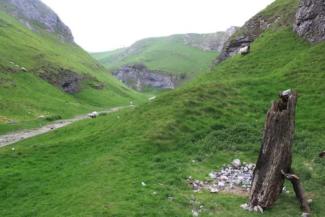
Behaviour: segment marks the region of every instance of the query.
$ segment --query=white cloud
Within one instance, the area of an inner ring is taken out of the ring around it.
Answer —
[[[103,51],[128,46],[137,40],[148,37],[161,36],[179,33],[190,33],[188,32],[203,33],[212,32],[224,30],[233,25],[240,26],[251,17],[275,0],[41,0],[58,13],[61,18],[72,30],[76,42],[88,51]]]

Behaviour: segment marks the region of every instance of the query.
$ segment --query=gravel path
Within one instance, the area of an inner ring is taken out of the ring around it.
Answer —
[[[70,119],[60,120],[56,121],[52,123],[39,128],[32,129],[19,131],[17,132],[11,133],[4,135],[0,135],[0,148],[17,142],[22,140],[46,133],[53,130],[69,125],[77,121],[78,121],[89,118],[87,113],[86,115],[80,115]],[[97,112],[100,114],[106,114],[119,111],[120,109],[127,108],[125,107],[116,107],[105,111]]]

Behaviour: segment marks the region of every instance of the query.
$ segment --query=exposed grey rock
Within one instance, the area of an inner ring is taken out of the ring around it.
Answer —
[[[70,93],[76,93],[81,91],[83,83],[84,84],[86,84],[95,89],[100,89],[104,88],[104,84],[95,78],[88,75],[82,75],[68,69],[65,69],[61,68],[57,69],[49,67],[44,67],[38,70],[38,75],[49,83],[61,89],[65,92]]]
[[[250,212],[258,212],[263,213],[264,211],[262,207],[260,206],[256,206],[252,207],[246,203],[239,206],[241,207],[241,208]]]
[[[232,165],[236,168],[240,167],[241,165],[241,163],[240,159],[235,159],[232,161]]]
[[[215,63],[219,63],[230,57],[231,57],[239,53],[239,50],[244,47],[248,46],[254,41],[265,31],[269,29],[274,26],[290,26],[294,22],[296,10],[293,6],[293,9],[288,11],[285,16],[281,10],[277,11],[273,11],[273,16],[266,16],[263,12],[259,13],[249,20],[239,29],[231,36],[229,40],[225,43],[221,53]]]
[[[229,29],[224,32],[220,32],[205,34],[196,34],[192,33],[183,35],[183,39],[185,44],[193,47],[195,47],[205,51],[216,51],[221,52],[225,42],[227,41],[238,28],[239,27],[230,27]]]
[[[141,64],[135,64],[133,65],[128,65],[124,66],[118,70],[114,71],[113,75],[124,83],[128,86],[139,91],[141,91],[146,87],[150,87],[162,89],[173,89],[175,88],[176,78],[173,76],[164,73],[160,71],[157,71],[149,70],[145,65]]]
[[[68,93],[76,93],[80,91],[81,89],[81,81],[83,80],[82,76],[74,72],[69,70],[59,69],[57,73],[44,70],[40,70],[40,72],[39,76],[43,79],[47,81],[51,84],[56,86],[60,88],[64,91]]]
[[[248,47],[259,35],[271,26],[272,25],[268,21],[264,20],[262,16],[255,16],[250,20],[239,30],[225,43],[221,53],[219,57],[218,58],[217,62],[220,62],[226,59],[239,53],[240,49],[244,47]],[[272,22],[274,22],[273,19]]]
[[[310,42],[319,42],[325,40],[325,0],[301,0],[299,8],[296,14],[296,20],[294,26],[294,30],[297,34]]]
[[[4,9],[14,16],[23,24],[28,28],[34,31],[38,30],[35,25],[40,26],[49,32],[56,33],[61,40],[68,42],[73,42],[73,36],[70,29],[63,23],[55,12],[39,0],[2,0],[4,5]]]
[[[228,191],[230,192],[235,189],[235,190],[243,192],[249,192],[250,190],[253,173],[255,166],[254,164],[246,164],[248,163],[238,164],[241,160],[237,159],[233,161],[237,162],[234,167],[234,165],[225,166],[219,171],[214,171],[209,173],[209,178],[204,180],[196,180],[189,176],[187,180],[192,187],[194,192],[199,192],[203,190],[206,190],[212,193],[216,193],[220,191]]]

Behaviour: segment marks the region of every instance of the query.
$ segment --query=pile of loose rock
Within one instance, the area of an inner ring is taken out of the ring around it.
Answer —
[[[242,164],[238,158],[232,161],[231,165],[224,165],[220,171],[214,171],[209,173],[209,177],[203,181],[198,180],[194,180],[192,177],[188,177],[188,183],[193,187],[194,192],[199,192],[203,190],[206,190],[212,193],[216,193],[220,191],[237,192],[248,192],[250,191],[253,173],[256,164],[247,163],[243,162]]]

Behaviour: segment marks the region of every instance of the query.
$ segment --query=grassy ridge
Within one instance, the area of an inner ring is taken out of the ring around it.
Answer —
[[[149,68],[153,70],[159,70],[174,74],[185,74],[191,77],[195,74],[201,72],[207,72],[216,56],[216,52],[207,51],[203,51],[197,48],[194,48],[184,44],[184,39],[180,36],[176,35],[176,36],[165,37],[145,39],[137,42],[129,48],[119,49],[111,52],[95,53],[91,55],[95,58],[110,70],[116,69],[126,64],[139,63],[144,63]]]
[[[186,182],[186,178],[191,175],[195,178],[203,178],[212,170],[219,167],[235,158],[239,158],[245,161],[255,161],[258,154],[264,119],[267,109],[279,90],[290,88],[296,89],[299,93],[296,138],[294,146],[294,166],[300,175],[309,197],[313,198],[313,216],[321,216],[325,211],[323,204],[325,198],[324,191],[325,176],[322,171],[325,163],[317,157],[317,153],[325,147],[324,126],[324,84],[325,42],[311,46],[295,36],[288,27],[264,33],[253,45],[251,54],[245,57],[237,56],[224,62],[209,73],[204,75],[182,88],[160,96],[154,101],[129,111],[124,111],[94,120],[84,121],[46,135],[31,139],[0,150],[0,162],[3,166],[0,170],[1,215],[10,216],[190,216],[192,208],[199,205],[191,203],[194,199],[204,205],[204,212],[199,216],[254,216],[258,215],[241,210],[238,206],[246,201],[246,197],[221,194],[211,194],[206,192],[194,194]],[[288,217],[301,215],[293,193],[282,196],[273,208],[265,212],[265,216]],[[145,182],[148,186],[142,187],[141,182]],[[12,152],[11,147],[15,147],[16,151]]]
[[[44,122],[41,120],[34,120],[41,115],[59,115],[66,117],[79,113],[83,113],[87,111],[119,105],[128,104],[130,100],[137,101],[142,101],[141,95],[127,88],[114,78],[88,54],[75,44],[65,43],[60,41],[54,36],[40,29],[35,32],[29,30],[19,23],[15,19],[4,12],[0,11],[0,100],[0,133]],[[47,68],[68,69],[83,75],[89,75],[101,82],[105,85],[104,89],[98,90],[92,88],[85,84],[81,92],[73,95],[67,94],[36,76],[37,70],[42,67]],[[28,72],[12,72],[16,64],[22,67],[27,68]],[[9,121],[17,122],[17,124],[11,125],[5,124]]]

